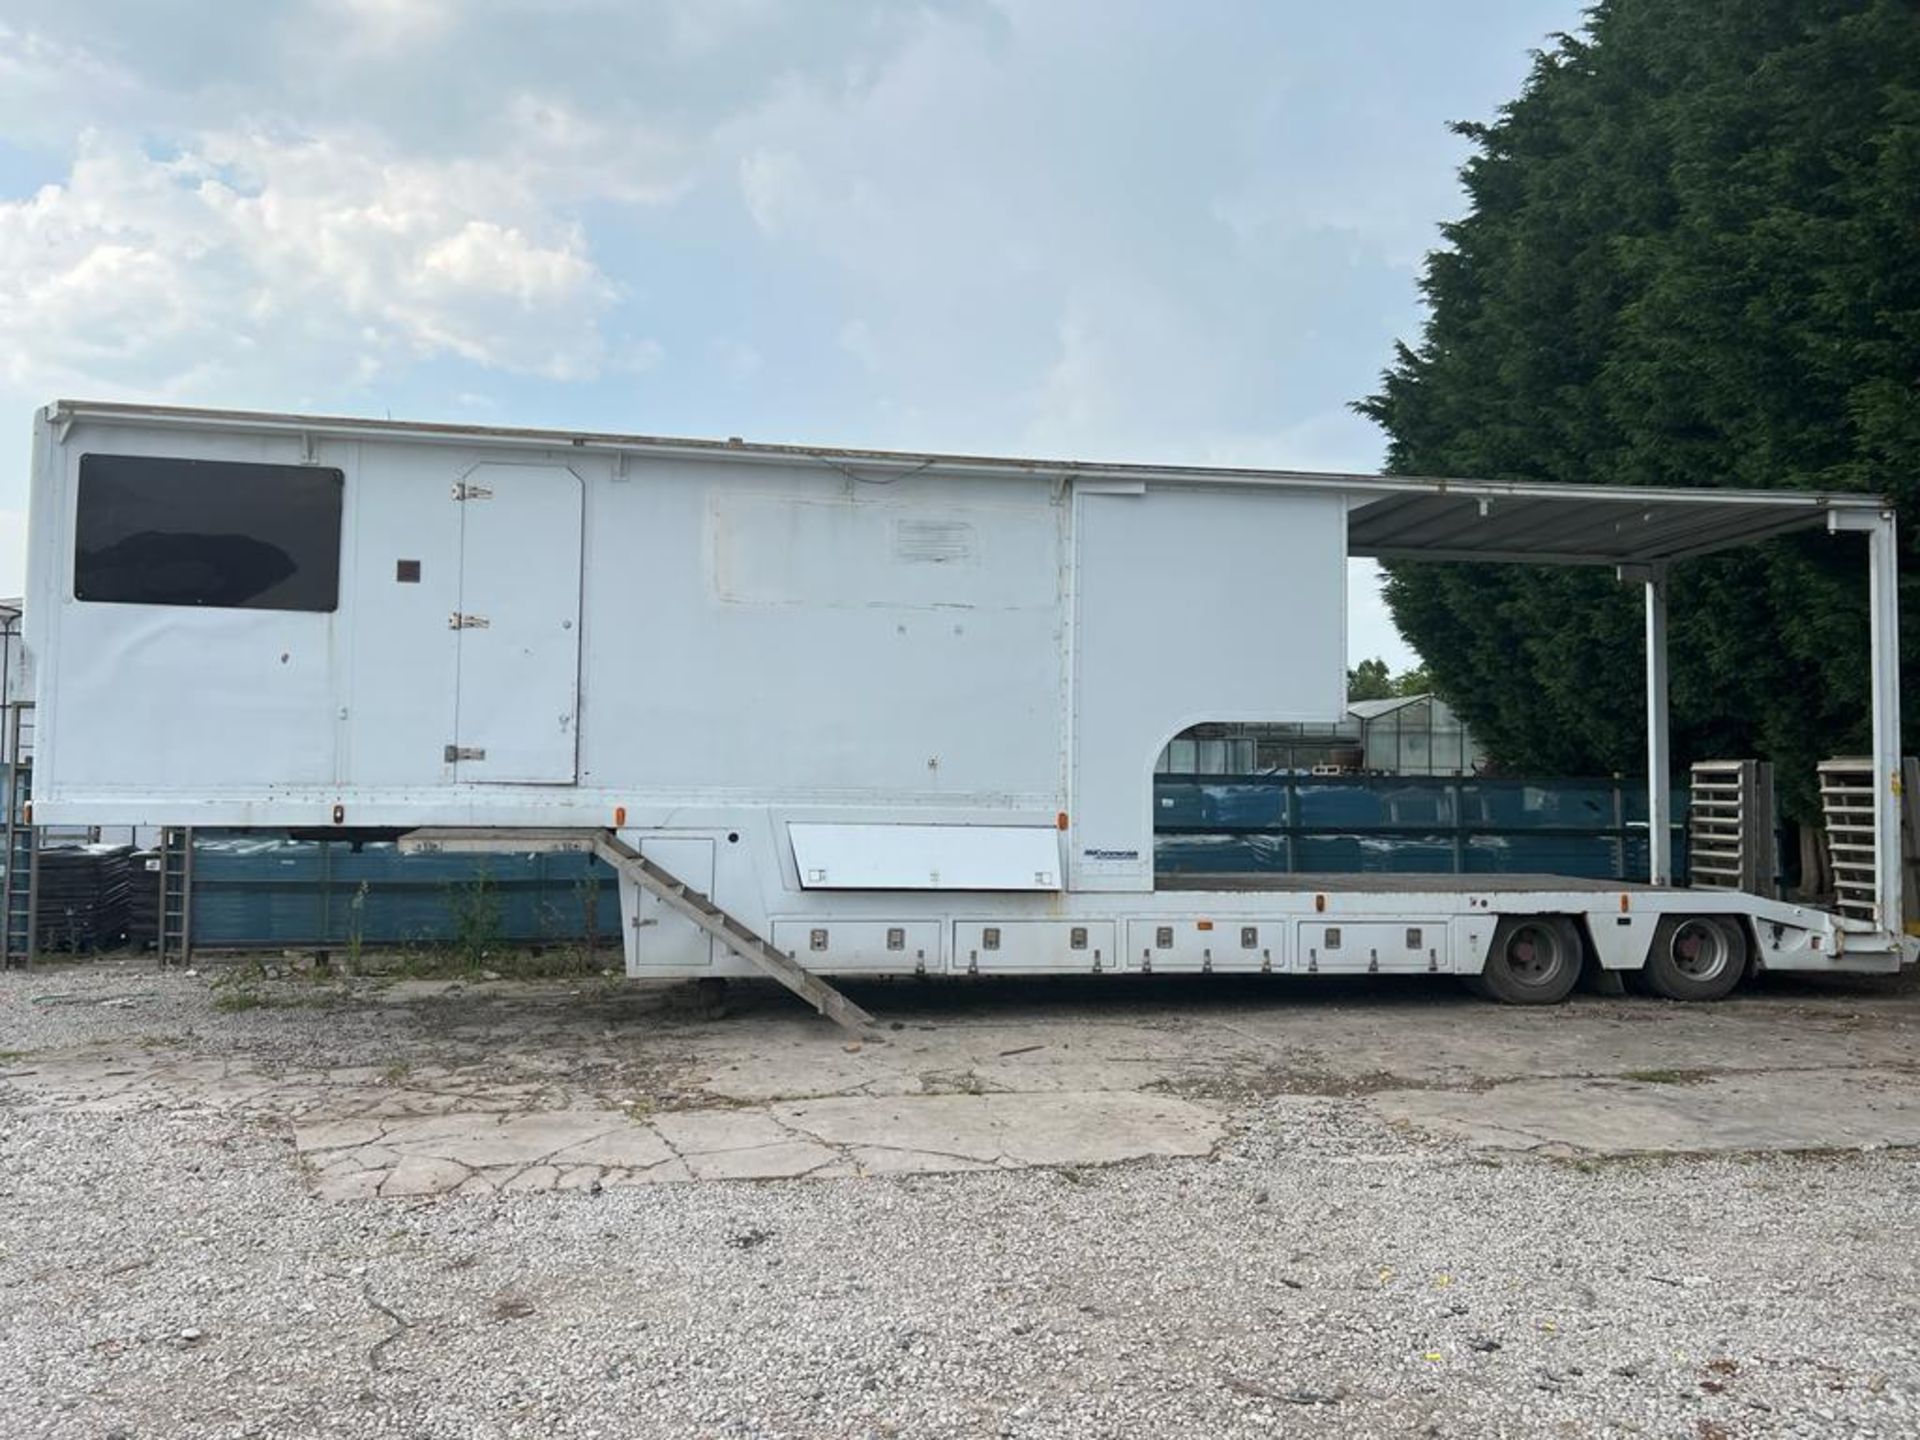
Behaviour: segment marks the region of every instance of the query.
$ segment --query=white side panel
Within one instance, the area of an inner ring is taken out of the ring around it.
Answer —
[[[584,662],[583,785],[782,804],[881,805],[903,820],[932,807],[1056,814],[1062,800],[1064,663],[1062,569],[1065,506],[1044,483],[902,477],[868,485],[817,463],[776,467],[637,460],[593,493]]]
[[[580,478],[564,467],[484,464],[475,466],[450,487],[448,501],[459,513],[461,548],[459,601],[447,622],[457,633],[458,659],[455,772],[459,780],[523,784],[571,784],[576,778],[583,494]]]
[[[1074,890],[1138,891],[1152,888],[1151,770],[1165,742],[1192,724],[1208,721],[1337,721],[1345,706],[1345,500],[1329,494],[1143,488],[1137,493],[1091,490],[1076,495],[1070,886]]]
[[[1057,600],[1057,547],[1051,526],[1029,524],[1034,512],[947,501],[936,506],[833,493],[800,496],[715,491],[709,505],[714,590],[722,603],[765,607],[947,609],[1006,612],[1050,608]]]
[[[1059,830],[1041,827],[792,823],[788,828],[798,876],[803,889],[856,889],[1018,891],[1061,889]]]
[[[36,794],[54,812],[64,794],[104,793],[138,797],[123,804],[124,824],[147,822],[158,801],[238,789],[269,793],[284,786],[334,786],[339,780],[334,668],[351,624],[346,578],[355,567],[351,480],[344,490],[341,608],[332,613],[83,602],[74,599],[74,539],[79,461],[86,452],[169,456],[187,450],[197,458],[351,468],[352,443],[318,444],[309,455],[293,437],[196,436],[188,446],[177,433],[77,425],[62,440],[42,446],[34,491],[27,609],[37,663]]]

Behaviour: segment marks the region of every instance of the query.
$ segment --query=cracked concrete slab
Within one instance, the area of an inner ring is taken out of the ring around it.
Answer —
[[[1238,1117],[1293,1096],[1347,1105],[1443,1143],[1584,1154],[1920,1145],[1920,989],[1779,984],[1712,1007],[1590,997],[1536,1011],[1481,1005],[1450,986],[1409,980],[1377,985],[1199,978],[874,986],[861,998],[885,1018],[885,1043],[853,1046],[771,986],[737,986],[727,1017],[705,1017],[671,984],[334,985],[317,1005],[312,984],[264,988],[260,1007],[222,1014],[206,981],[141,971],[134,1007],[65,1006],[36,1017],[31,1047],[0,1013],[0,1103],[108,1113],[212,1111],[290,1129],[311,1187],[327,1197],[458,1195],[745,1179],[828,1179],[1034,1166],[1097,1165],[1210,1152]],[[112,977],[71,970],[55,981],[62,992],[114,994]]]
[[[1517,1081],[1473,1091],[1428,1090],[1380,1092],[1368,1102],[1386,1117],[1488,1148],[1559,1151],[1570,1154],[1690,1153],[1714,1151],[1813,1150],[1920,1145],[1920,1090],[1912,1073],[1869,1069],[1714,1075],[1680,1079],[1578,1078]]]
[[[1206,1154],[1222,1135],[1222,1119],[1213,1108],[1163,1095],[1092,1094],[1030,1096],[854,1097],[754,1111],[727,1108],[679,1111],[643,1118],[619,1111],[546,1111],[507,1116],[489,1113],[401,1119],[368,1134],[368,1122],[295,1122],[295,1142],[319,1194],[331,1198],[553,1188],[598,1182],[602,1185],[945,1172],[957,1169],[1106,1164],[1147,1156]]]
[[[786,1123],[829,1144],[925,1157],[926,1163],[914,1168],[941,1169],[946,1161],[1014,1168],[1035,1165],[1100,1165],[1144,1156],[1205,1154],[1221,1133],[1216,1110],[1168,1095],[1118,1092],[875,1097],[851,1097],[778,1105],[772,1111]]]

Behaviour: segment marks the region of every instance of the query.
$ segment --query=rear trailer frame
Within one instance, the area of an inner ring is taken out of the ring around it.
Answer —
[[[1036,973],[1419,973],[1479,977],[1501,999],[1559,998],[1505,982],[1571,947],[1604,971],[1652,971],[1684,941],[1721,968],[1875,972],[1913,962],[1917,947],[1902,931],[1896,517],[1886,501],[1867,495],[1593,486],[971,457],[60,402],[37,418],[27,623],[40,689],[35,819],[53,823],[397,828],[411,850],[591,850],[620,872],[627,972],[637,976],[770,975],[852,1030],[871,1019],[817,976]],[[1606,566],[1644,591],[1650,880],[1641,885],[1534,876],[1154,876],[1150,772],[1164,742],[1197,721],[1327,719],[1344,698],[1344,559]],[[1691,558],[1814,528],[1864,538],[1870,583],[1872,906],[1855,918],[1738,891],[1672,885],[1666,639],[1668,578]],[[75,585],[74,504],[90,454],[277,472],[308,465],[336,478],[344,520],[338,598],[326,615],[90,603]],[[101,725],[96,705],[122,658],[143,643],[169,655],[145,678],[177,687],[164,734]],[[260,709],[260,725],[208,741],[195,682]],[[160,775],[170,754],[187,778],[126,775],[141,746]],[[1325,611],[1327,626],[1276,625],[1262,616]],[[1687,999],[1724,991],[1695,977],[1662,990]]]

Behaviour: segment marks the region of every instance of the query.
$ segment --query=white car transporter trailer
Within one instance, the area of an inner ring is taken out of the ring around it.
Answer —
[[[59,402],[37,415],[27,626],[37,668],[36,822],[401,830],[416,849],[594,850],[620,872],[626,967],[633,976],[773,975],[845,1025],[869,1018],[821,977],[839,974],[1440,972],[1463,975],[1506,1002],[1563,999],[1587,956],[1677,999],[1723,996],[1747,969],[1883,972],[1914,958],[1902,930],[1895,520],[1873,496],[1591,487],[974,458]],[[1197,721],[1334,721],[1344,709],[1347,556],[1608,566],[1646,592],[1651,884],[1508,875],[1154,876],[1151,771],[1166,741]],[[1664,628],[1668,567],[1688,558],[1810,527],[1863,534],[1872,583],[1872,918],[1670,883]]]

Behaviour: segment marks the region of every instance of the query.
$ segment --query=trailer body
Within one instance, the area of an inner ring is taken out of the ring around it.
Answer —
[[[1166,741],[1198,721],[1334,721],[1345,707],[1345,564],[1356,530],[1377,532],[1409,504],[1473,501],[1453,482],[974,459],[61,402],[37,417],[26,630],[37,667],[36,819],[44,823],[467,831],[512,849],[514,833],[607,830],[801,963],[823,973],[1227,971],[1479,973],[1504,917],[1573,916],[1603,967],[1639,968],[1664,915],[1734,915],[1775,968],[1888,968],[1908,955],[1892,925],[1850,926],[1823,912],[1749,895],[1525,877],[1234,877],[1196,891],[1154,877],[1151,769]],[[636,975],[728,975],[752,962],[630,878],[622,882],[627,966]],[[1804,513],[1778,508],[1778,530],[1809,523]]]

